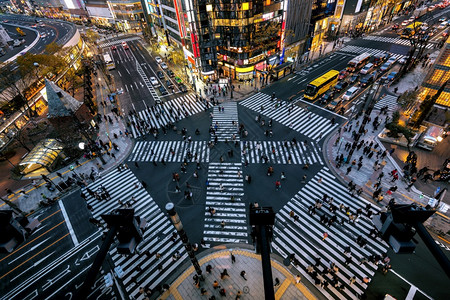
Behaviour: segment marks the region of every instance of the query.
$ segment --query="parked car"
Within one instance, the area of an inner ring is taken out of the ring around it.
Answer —
[[[353,84],[357,82],[359,80],[360,76],[359,74],[354,74],[350,77],[349,81],[352,85]]]
[[[341,105],[342,101],[343,100],[336,100],[332,101],[332,102],[328,104],[326,108],[329,110],[334,111]]]
[[[160,65],[163,70],[164,70],[168,69],[168,65],[167,67],[166,63],[162,62]]]
[[[341,70],[338,76],[338,79],[341,80],[345,79],[350,73],[345,69],[343,70]]]
[[[365,87],[373,82],[375,78],[374,74],[372,73],[373,74],[368,74],[363,77],[360,81],[360,86]]]
[[[159,64],[163,62],[161,58],[162,57],[156,56],[158,57],[155,57],[156,62]]]
[[[352,87],[346,91],[346,92],[342,98],[343,100],[347,100],[348,101],[354,98],[357,94],[359,90],[359,88],[354,86],[355,87]]]
[[[167,80],[166,83],[167,88],[169,88],[169,89],[173,87],[173,83],[169,80]]]
[[[122,47],[126,50],[130,49],[129,48],[129,47],[125,41],[122,42]]]
[[[157,75],[159,79],[164,79],[165,78],[164,73],[163,71],[157,71]]]
[[[159,87],[160,85],[158,80],[154,77],[150,77],[150,81],[153,87]]]
[[[162,96],[163,95],[167,95],[168,93],[168,92],[162,85],[161,87],[160,85],[159,90]]]
[[[383,64],[380,69],[381,72],[385,72],[387,70],[391,67],[391,63],[387,62]]]
[[[360,73],[363,74],[367,74],[371,72],[375,67],[375,65],[371,63],[366,64],[361,70]]]
[[[347,87],[349,83],[346,81],[342,81],[340,82],[339,82],[335,85],[334,90],[337,93],[339,93]]]
[[[172,72],[174,71],[168,70],[167,73],[169,76],[169,77],[173,77],[176,75]]]
[[[387,81],[390,82],[394,80],[397,75],[397,72],[391,72],[387,77]]]
[[[334,96],[334,92],[330,90],[329,90],[324,94],[323,94],[320,100],[321,105],[322,104],[325,104],[331,101],[332,99],[333,101]]]

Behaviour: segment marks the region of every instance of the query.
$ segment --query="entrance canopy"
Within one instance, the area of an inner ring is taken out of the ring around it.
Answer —
[[[28,174],[42,168],[46,169],[51,166],[58,156],[63,149],[63,145],[55,139],[45,139],[37,144],[23,160],[19,164],[23,169],[21,174]]]

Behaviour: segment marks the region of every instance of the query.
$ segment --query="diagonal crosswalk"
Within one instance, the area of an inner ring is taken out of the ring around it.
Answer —
[[[116,170],[109,173],[86,187],[95,192],[103,187],[110,193],[111,200],[97,200],[88,194],[85,188],[83,192],[87,195],[87,204],[91,206],[93,217],[104,223],[99,215],[109,213],[116,209],[125,207],[118,202],[126,203],[130,202],[135,211],[136,216],[147,219],[147,226],[143,234],[143,239],[136,249],[138,253],[127,256],[119,255],[115,247],[109,252],[116,267],[120,266],[125,274],[121,279],[128,294],[135,296],[135,299],[144,299],[144,295],[139,293],[139,287],[147,287],[153,288],[161,283],[165,283],[165,279],[187,258],[186,252],[179,238],[171,242],[172,233],[176,231],[171,222],[165,215],[144,188],[139,185],[139,181],[130,170],[126,169],[120,172]],[[181,257],[177,260],[173,260],[172,256],[178,252]],[[160,258],[156,258],[156,253],[162,254]],[[132,197],[136,200],[134,203]]]
[[[227,102],[215,107],[213,111],[212,124],[213,131],[211,131],[211,139],[214,140],[216,136],[218,141],[234,141],[239,140],[238,129],[238,111],[236,102]]]
[[[366,214],[365,207],[369,202],[357,196],[352,196],[343,185],[339,184],[328,168],[324,167],[319,173],[282,208],[278,214],[274,230],[274,237],[272,245],[275,251],[285,258],[294,253],[298,262],[296,267],[303,277],[314,283],[316,282],[311,273],[306,272],[306,268],[311,265],[319,280],[330,284],[325,288],[318,288],[327,299],[357,299],[357,295],[361,295],[367,287],[367,284],[362,282],[364,277],[371,278],[379,266],[370,261],[373,255],[382,257],[389,249],[385,242],[370,236],[370,232],[373,228],[373,224]],[[317,199],[322,199],[325,194],[334,200],[330,203],[323,201],[321,208],[316,208],[314,214],[308,212],[316,203]],[[335,215],[337,220],[329,226],[320,221],[325,215],[330,220]],[[338,267],[338,272],[325,272],[330,266],[330,261]],[[349,221],[351,216],[355,216],[359,208],[362,212],[355,222]],[[356,240],[360,236],[366,240],[366,245],[359,245]],[[356,282],[349,284],[352,276],[356,276]],[[377,213],[379,208],[370,208],[370,212]],[[350,247],[351,254],[345,252],[346,247]],[[328,234],[327,238],[323,240],[324,232]],[[369,261],[360,263],[366,257]],[[296,215],[295,219],[291,216],[292,212]],[[316,266],[316,258],[320,259]],[[339,207],[343,204],[343,208]]]
[[[294,143],[290,141],[245,141],[241,143],[241,159],[243,163],[246,162],[253,164],[265,163],[265,162],[273,164],[314,164],[318,163],[324,165],[319,154],[321,150],[319,146],[313,142],[306,145],[301,142]]]
[[[271,96],[260,92],[240,102],[240,105],[249,108],[286,126],[288,126],[292,129],[318,142],[339,125],[336,122],[333,126],[330,119],[321,116],[312,112],[306,111],[298,106],[294,105],[290,105],[284,101],[278,102],[282,104],[275,108],[275,101],[271,101]]]
[[[338,52],[356,53],[357,54],[368,53],[374,56],[379,54],[383,54],[387,53],[392,56],[390,57],[395,57],[396,59],[400,59],[406,56],[404,56],[404,55],[392,53],[388,51],[378,49],[362,47],[358,46],[348,45],[340,49],[339,50]]]
[[[208,171],[208,182],[206,195],[204,241],[219,243],[248,243],[248,227],[246,205],[243,199],[244,193],[244,187],[242,169],[242,163],[210,163]],[[216,213],[211,216],[210,208],[215,209]],[[222,228],[221,222],[225,221],[225,226]]]
[[[139,37],[128,37],[130,38],[126,38],[118,40],[111,41],[103,43],[100,44],[99,47],[104,48],[104,47],[108,47],[114,45],[118,45],[125,41],[126,42],[135,40],[139,40],[141,38]]]
[[[387,95],[381,99],[374,105],[374,109],[378,109],[380,110],[384,107],[388,106],[388,111],[392,112],[393,111],[397,110],[398,105],[397,102],[397,96],[389,95]]]
[[[189,162],[209,162],[209,157],[210,149],[208,146],[208,142],[204,141],[187,141],[137,141],[128,159],[129,161],[148,162],[183,162],[185,159]]]
[[[408,39],[403,39],[398,37],[394,38],[393,37],[377,36],[370,35],[368,36],[363,37],[363,39],[368,40],[393,44],[397,44],[409,47],[412,45]],[[434,45],[430,43],[425,46],[426,49],[430,49],[434,48]]]
[[[148,134],[151,128],[160,128],[165,126],[170,123],[172,123],[206,110],[208,108],[204,103],[197,100],[194,94],[187,94],[182,96],[148,108],[135,114],[129,115],[128,119],[131,126],[131,132],[135,138]]]

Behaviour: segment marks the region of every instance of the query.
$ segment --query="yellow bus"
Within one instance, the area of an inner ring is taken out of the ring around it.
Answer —
[[[330,71],[317,78],[308,84],[305,90],[304,97],[309,100],[314,100],[325,93],[325,92],[329,90],[329,88],[333,86],[337,83],[338,79],[339,71],[334,70],[330,70]]]
[[[401,33],[400,37],[403,38],[409,38],[415,35],[417,31],[419,31],[422,25],[422,22],[413,22],[413,23],[404,28]]]

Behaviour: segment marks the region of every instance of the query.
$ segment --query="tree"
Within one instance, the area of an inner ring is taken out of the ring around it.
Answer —
[[[407,92],[402,94],[399,98],[397,102],[401,105],[402,109],[406,110],[407,109],[416,102],[418,95],[418,91],[409,91]]]
[[[419,128],[419,127],[428,115],[429,113],[432,109],[434,105],[439,98],[442,93],[447,85],[450,81],[450,79],[443,83],[437,92],[431,97],[428,95],[422,103],[418,112],[414,117],[414,126],[415,128]]]
[[[4,104],[8,104],[13,107],[18,107],[27,106],[28,111],[30,112],[30,108],[28,104],[28,101],[24,93],[25,89],[29,86],[30,82],[28,76],[24,77],[19,74],[23,71],[17,71],[16,67],[10,63],[0,67],[0,101]]]
[[[63,47],[55,42],[49,43],[51,44],[46,45],[45,49],[45,53],[49,55],[53,55],[59,53],[63,48]]]
[[[99,34],[91,29],[88,29],[85,34],[87,41],[89,41],[91,43],[96,43],[99,38]]]
[[[407,72],[411,67],[413,60],[414,55],[418,49],[418,52],[416,58],[420,59],[429,41],[430,37],[426,30],[422,30],[421,27],[422,25],[418,22],[414,22],[412,25],[412,31],[405,28],[403,32],[407,37],[410,44],[410,49],[408,53],[407,59],[405,63],[401,68],[399,72],[400,77]]]

